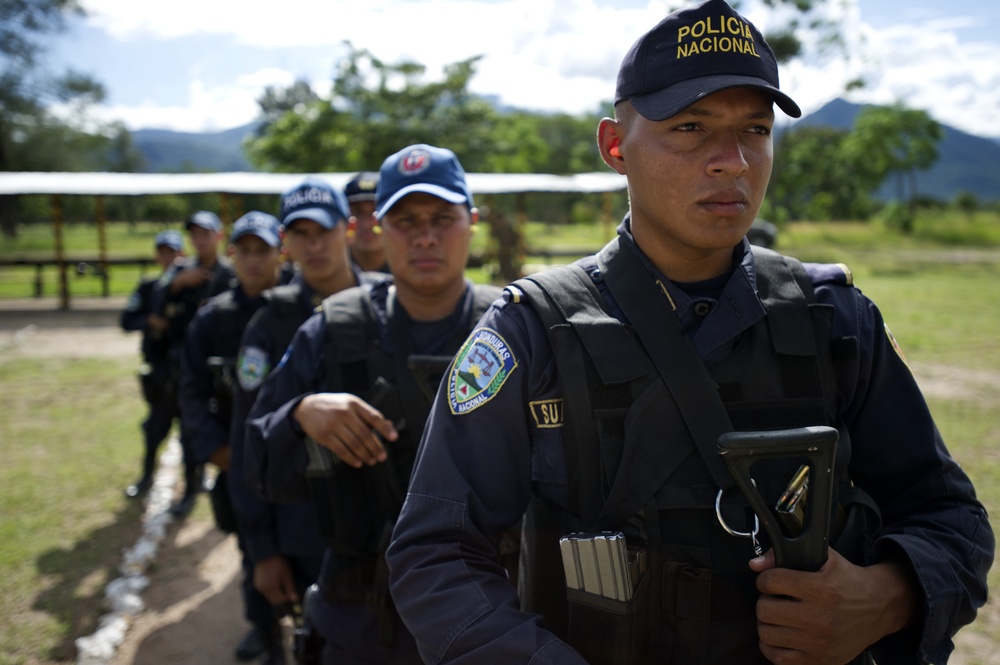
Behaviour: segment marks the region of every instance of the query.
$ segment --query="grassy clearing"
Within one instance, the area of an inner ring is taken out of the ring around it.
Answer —
[[[0,447],[0,511],[4,516],[0,528],[0,626],[0,664],[12,664],[75,660],[74,638],[94,632],[106,583],[116,577],[122,549],[133,543],[139,532],[140,505],[125,500],[121,483],[137,471],[140,448],[137,421],[141,409],[134,376],[135,359],[95,360],[30,358],[11,354],[0,358]]]
[[[73,639],[94,631],[106,582],[115,576],[122,548],[130,545],[138,534],[139,506],[126,500],[120,491],[137,470],[140,445],[138,425],[143,409],[134,379],[135,358],[88,360],[28,357],[0,352],[0,514],[0,595],[0,665],[61,662],[75,658]],[[993,256],[1000,248],[993,234],[998,216],[980,216],[964,230],[966,241],[958,244],[942,220],[919,218],[915,235],[904,237],[871,224],[794,225],[782,230],[779,249],[806,260],[841,261],[850,265],[860,288],[877,302],[916,372],[929,365],[956,368],[957,381],[969,390],[956,397],[935,394],[928,399],[948,446],[976,483],[980,498],[991,512],[995,533],[1000,524],[1000,345],[995,341],[1000,330],[1000,311],[994,305],[1000,297],[1000,264]],[[614,229],[528,224],[528,246],[596,247],[605,242]],[[999,650],[1000,610],[996,602],[972,628]],[[1000,588],[1000,570],[991,571],[991,588]],[[477,234],[475,243],[485,243],[485,228]],[[138,242],[148,249],[151,234]],[[997,380],[976,382],[982,374]],[[960,262],[955,251],[967,253]]]

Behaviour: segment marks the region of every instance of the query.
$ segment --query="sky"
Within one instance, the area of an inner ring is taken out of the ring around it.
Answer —
[[[440,78],[441,66],[482,54],[469,88],[509,106],[538,111],[577,113],[594,111],[613,95],[619,61],[634,41],[683,0],[301,0],[256,3],[233,0],[173,0],[169,3],[140,0],[79,0],[88,15],[74,21],[50,46],[49,65],[89,73],[106,86],[106,101],[94,111],[97,120],[120,120],[130,129],[156,128],[195,132],[224,130],[251,122],[257,115],[257,99],[267,85],[284,86],[304,77],[321,96],[328,93],[336,65],[348,51],[345,40],[386,62],[415,61],[426,65],[428,81]],[[805,56],[781,67],[781,86],[809,114],[838,96],[856,103],[901,104],[926,111],[938,121],[977,136],[1000,138],[1000,1],[985,0],[823,0],[820,17],[841,22],[846,48],[824,48],[816,35],[805,33]],[[782,22],[782,14],[764,8],[762,0],[741,0],[739,10],[763,31]],[[845,93],[845,83],[860,78],[865,87]]]

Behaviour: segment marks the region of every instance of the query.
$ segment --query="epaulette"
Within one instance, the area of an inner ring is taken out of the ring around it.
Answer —
[[[507,295],[508,302],[515,304],[520,304],[524,297],[523,290],[512,284],[507,286],[503,289],[503,293]]]
[[[814,286],[836,285],[843,286],[854,286],[853,274],[848,266],[842,263],[831,264],[809,263],[802,263]]]

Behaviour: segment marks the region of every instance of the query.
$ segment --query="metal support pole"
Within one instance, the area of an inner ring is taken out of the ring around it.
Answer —
[[[61,202],[61,195],[53,194],[50,199],[53,222],[57,268],[59,275],[59,286],[60,308],[68,311],[70,299],[67,272],[67,263],[65,258]]]

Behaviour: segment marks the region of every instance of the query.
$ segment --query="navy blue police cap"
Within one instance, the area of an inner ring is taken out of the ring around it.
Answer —
[[[349,207],[343,193],[335,189],[326,181],[316,178],[307,178],[305,181],[283,193],[280,199],[281,223],[286,229],[297,220],[306,219],[314,221],[326,229],[331,229],[342,221],[346,222],[350,216]]]
[[[188,217],[184,229],[188,230],[193,226],[200,227],[217,233],[222,231],[222,225],[218,216],[211,211],[200,210],[193,213]]]
[[[278,247],[280,243],[280,224],[276,217],[260,211],[250,211],[236,220],[230,238],[230,243],[234,243],[241,238],[248,235],[253,235],[259,238],[272,247]]]
[[[615,104],[629,99],[637,112],[649,120],[658,121],[671,117],[707,95],[732,87],[748,87],[766,91],[786,114],[796,118],[801,116],[801,110],[791,98],[779,90],[778,67],[773,53],[756,27],[722,0],[706,0],[698,4],[673,12],[635,42],[622,61],[617,80]]]
[[[165,246],[175,251],[181,251],[183,248],[183,240],[181,235],[178,231],[172,230],[160,231],[155,237],[154,242],[154,247],[157,248]]]
[[[408,147],[390,156],[382,163],[376,195],[376,219],[380,219],[402,198],[410,193],[419,192],[431,194],[454,204],[467,204],[470,209],[474,206],[472,194],[467,185],[465,172],[454,153],[450,150],[424,144],[416,144]]]
[[[379,174],[375,172],[361,172],[351,179],[345,186],[344,193],[349,203],[364,201],[374,201],[376,197],[376,192],[379,179]]]

